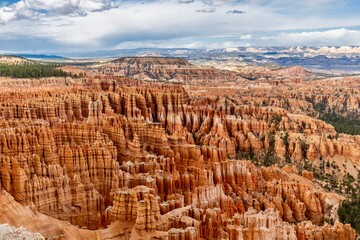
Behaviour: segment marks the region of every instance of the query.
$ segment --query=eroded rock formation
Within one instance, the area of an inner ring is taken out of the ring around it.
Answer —
[[[351,227],[338,222],[333,226],[322,224],[328,208],[328,194],[311,182],[314,176],[310,171],[303,171],[301,175],[289,166],[282,169],[278,166],[258,167],[252,162],[242,158],[247,154],[272,153],[276,156],[294,161],[328,159],[337,157],[350,159],[357,168],[360,157],[360,139],[355,136],[341,135],[335,138],[336,132],[332,126],[314,118],[290,113],[282,108],[238,104],[236,99],[221,97],[200,97],[191,89],[187,92],[184,87],[176,85],[112,79],[75,78],[22,80],[14,83],[13,79],[1,81],[0,110],[0,136],[1,206],[0,223],[8,223],[17,227],[21,225],[46,237],[61,239],[114,239],[242,239],[307,239],[316,233],[317,239],[325,239],[332,234],[337,239],[355,239],[355,232]],[[18,84],[18,89],[10,88],[11,84]],[[40,220],[48,225],[41,226]],[[89,229],[79,229],[75,226]]]

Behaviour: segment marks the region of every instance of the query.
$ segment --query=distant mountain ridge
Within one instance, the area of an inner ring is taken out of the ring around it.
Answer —
[[[24,57],[22,58],[37,59],[69,59],[67,58],[62,56],[56,55],[37,54],[16,54],[13,56]]]
[[[17,54],[17,56],[35,60],[64,62],[69,60],[77,63],[78,60],[86,61],[88,59],[95,60],[99,62],[112,59],[128,57],[153,57],[182,58],[186,59],[192,63],[195,61],[233,61],[252,66],[273,66],[282,68],[296,66],[302,66],[311,71],[325,73],[330,72],[336,74],[360,74],[360,47],[353,46],[333,47],[318,47],[296,46],[294,47],[237,47],[229,48],[207,49],[173,48],[147,48],[125,49],[103,50],[88,52],[64,54],[64,56],[49,54]]]

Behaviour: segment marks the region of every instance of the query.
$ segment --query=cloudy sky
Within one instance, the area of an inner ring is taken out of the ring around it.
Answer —
[[[4,0],[0,0],[0,53],[63,53],[146,47],[175,48],[179,47],[194,48],[216,48],[246,46],[291,46],[360,45],[360,0],[354,0],[139,0]]]

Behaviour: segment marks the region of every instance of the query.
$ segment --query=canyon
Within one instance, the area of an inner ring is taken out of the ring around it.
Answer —
[[[229,70],[194,65],[183,59],[175,58],[135,58],[131,57],[84,67],[63,67],[63,71],[76,72],[78,76],[40,78],[32,79],[0,78],[0,223],[34,233],[34,239],[167,239],[172,240],[219,239],[327,239],[354,240],[357,234],[350,224],[340,223],[337,213],[340,202],[359,190],[360,168],[360,135],[339,134],[332,125],[317,118],[326,111],[340,116],[360,118],[360,78],[356,76],[308,80],[310,72],[300,67],[269,69],[254,67]]]

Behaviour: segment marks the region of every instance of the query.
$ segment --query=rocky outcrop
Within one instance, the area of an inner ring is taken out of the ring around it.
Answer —
[[[292,66],[294,67],[290,67],[273,70],[272,73],[282,76],[291,77],[299,77],[304,78],[310,76],[310,72],[303,68],[304,67],[298,66]]]
[[[356,232],[352,229],[351,228],[349,224],[343,224],[337,221],[334,225],[335,226],[331,226],[327,224],[321,227],[313,225],[310,223],[306,222],[302,223],[298,226],[297,227],[297,233],[298,239],[302,240],[303,239],[308,239],[312,237],[316,238],[317,239],[355,239],[356,237]]]
[[[3,224],[1,225],[0,226],[0,238],[4,240],[24,240],[22,239],[31,240],[45,240],[45,238],[38,233],[31,233],[29,232],[24,228],[23,227],[17,228],[12,227],[7,224]]]

